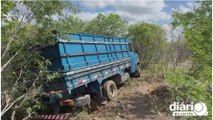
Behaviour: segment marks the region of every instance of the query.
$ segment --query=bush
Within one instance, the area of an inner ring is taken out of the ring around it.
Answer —
[[[165,80],[171,85],[173,89],[172,90],[171,102],[177,102],[192,103],[190,102],[196,103],[200,101],[204,102],[207,106],[208,110],[208,114],[207,119],[211,119],[212,113],[212,109],[211,105],[212,101],[211,96],[211,92],[208,88],[209,84],[205,83],[202,82],[202,81],[194,79],[194,78],[186,74],[184,73],[186,72],[179,70],[175,70],[177,71],[169,71],[164,73]],[[197,117],[189,117],[189,119],[200,119]]]

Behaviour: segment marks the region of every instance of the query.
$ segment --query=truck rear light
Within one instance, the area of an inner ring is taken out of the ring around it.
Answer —
[[[71,100],[65,100],[64,102],[63,100],[63,105],[66,106],[73,106],[73,101]]]

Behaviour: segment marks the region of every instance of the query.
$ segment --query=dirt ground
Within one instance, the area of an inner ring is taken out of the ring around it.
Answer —
[[[93,110],[88,113],[88,111],[84,111],[78,114],[78,119],[93,120],[170,120],[172,119],[167,113],[165,109],[165,104],[168,91],[168,87],[166,83],[164,81],[162,76],[157,75],[145,74],[141,74],[141,78],[135,78],[131,79],[126,83],[118,89],[118,99],[115,101],[109,101],[106,105],[102,106],[98,106],[98,110]]]

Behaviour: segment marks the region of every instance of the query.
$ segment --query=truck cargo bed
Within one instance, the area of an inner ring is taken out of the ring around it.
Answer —
[[[117,38],[100,36],[88,34],[73,34],[69,35],[66,35],[66,39],[64,39],[58,38],[58,42],[54,45],[43,49],[42,55],[46,58],[50,59],[52,64],[48,68],[53,71],[65,72],[84,68],[88,67],[102,64],[120,60],[127,58],[129,58],[129,53],[128,55],[129,47],[128,49],[129,40],[125,38]]]
[[[121,38],[111,37],[89,34],[67,34],[64,36],[58,37],[55,45],[50,46],[43,49],[41,54],[47,59],[51,60],[51,64],[49,67],[49,71],[55,71],[60,73],[60,78],[57,78],[57,80],[49,82],[44,85],[44,94],[42,98],[44,103],[53,106],[54,110],[56,113],[60,111],[59,108],[62,106],[70,106],[77,107],[86,105],[90,103],[91,98],[101,102],[105,101],[107,99],[112,100],[116,99],[117,93],[117,88],[116,86],[120,85],[129,79],[131,74],[136,73],[138,74],[139,66],[138,67],[139,62],[138,55],[134,52],[129,49],[130,41],[126,38]]]

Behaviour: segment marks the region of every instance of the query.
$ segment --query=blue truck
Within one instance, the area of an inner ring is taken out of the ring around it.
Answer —
[[[54,113],[60,112],[60,108],[65,106],[68,107],[83,106],[90,103],[91,99],[98,100],[96,101],[102,102],[106,100],[115,100],[117,95],[117,87],[123,83],[130,78],[130,76],[136,77],[140,76],[139,69],[139,59],[137,54],[131,50],[131,41],[126,38],[122,38],[112,37],[90,34],[66,34],[65,37],[57,37],[57,42],[53,45],[43,48],[41,53],[44,58],[51,60],[51,65],[48,67],[49,71],[55,71],[61,74],[60,75],[59,79],[49,82],[44,85],[44,93],[42,97],[42,101],[49,106],[52,106]]]

